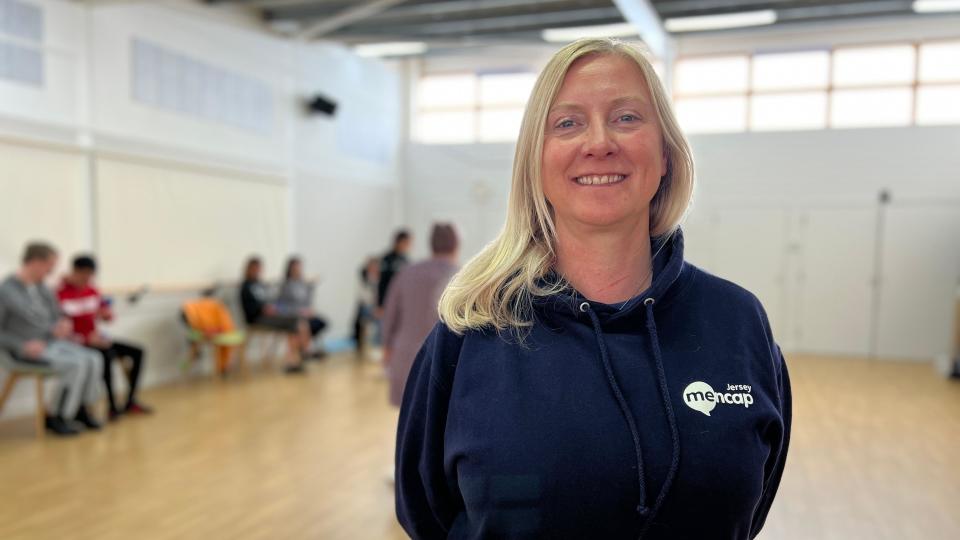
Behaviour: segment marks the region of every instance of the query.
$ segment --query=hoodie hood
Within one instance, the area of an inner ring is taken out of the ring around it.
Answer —
[[[651,251],[653,262],[653,277],[650,287],[624,303],[608,304],[589,300],[578,291],[571,288],[552,296],[535,298],[534,305],[538,316],[545,317],[549,321],[557,317],[569,319],[585,320],[580,307],[586,301],[604,326],[626,322],[635,325],[638,319],[643,317],[645,312],[644,301],[652,298],[657,310],[669,304],[679,291],[685,279],[684,242],[682,231],[678,228],[675,232],[659,237],[651,237]],[[544,280],[555,280],[560,278],[556,274],[552,274]],[[561,320],[552,322],[563,324]]]

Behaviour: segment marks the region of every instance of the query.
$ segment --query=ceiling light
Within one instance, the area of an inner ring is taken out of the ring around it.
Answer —
[[[960,11],[960,0],[915,0],[912,5],[913,10],[918,13],[930,13],[956,11]]]
[[[777,19],[776,12],[772,10],[762,10],[758,11],[675,18],[667,19],[664,27],[670,32],[686,32],[723,29],[774,24]]]
[[[428,48],[426,43],[422,42],[384,42],[382,43],[375,43],[356,45],[353,49],[357,55],[367,57],[382,57],[401,56],[416,55],[424,53]]]
[[[605,37],[624,37],[637,36],[638,32],[635,26],[629,23],[618,23],[613,24],[590,26],[547,29],[543,30],[541,34],[542,38],[546,41],[556,43],[562,43],[571,42],[581,38],[594,37],[592,38]]]

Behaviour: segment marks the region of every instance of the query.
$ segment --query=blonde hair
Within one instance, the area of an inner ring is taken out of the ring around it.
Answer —
[[[541,182],[541,160],[547,116],[570,66],[577,60],[588,55],[614,54],[633,60],[641,70],[657,112],[667,157],[666,172],[650,204],[650,234],[655,237],[671,234],[676,230],[690,203],[694,184],[692,155],[687,141],[678,125],[666,93],[650,63],[639,50],[628,44],[611,39],[581,39],[562,48],[550,59],[536,81],[522,121],[514,159],[507,218],[501,233],[455,275],[440,298],[439,317],[454,332],[460,334],[472,329],[521,330],[529,326],[533,298],[553,295],[567,287],[562,281],[544,282],[555,261],[555,228]]]

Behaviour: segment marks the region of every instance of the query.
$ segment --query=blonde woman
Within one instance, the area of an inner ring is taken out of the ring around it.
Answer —
[[[689,205],[694,181],[691,153],[650,62],[629,45],[607,40],[580,40],[558,51],[539,75],[525,113],[516,150],[508,216],[502,234],[459,272],[440,298],[440,322],[426,340],[411,371],[401,408],[396,465],[397,515],[413,538],[461,538],[752,539],[761,529],[781,479],[789,441],[791,405],[788,371],[760,303],[750,292],[684,262],[680,222]]]

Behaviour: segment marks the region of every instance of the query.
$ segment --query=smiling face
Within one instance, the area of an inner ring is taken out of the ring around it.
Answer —
[[[645,80],[639,67],[633,60],[617,54],[601,54],[582,57],[572,64],[548,113],[542,156],[542,183],[544,194],[553,207],[553,218],[558,228],[635,226],[649,217],[649,203],[656,193],[667,166],[658,117]]]

